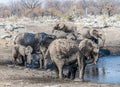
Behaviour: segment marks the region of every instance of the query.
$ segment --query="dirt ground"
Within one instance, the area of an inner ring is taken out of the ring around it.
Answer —
[[[19,66],[14,66],[13,64],[13,60],[11,56],[11,46],[7,48],[3,48],[3,44],[1,42],[0,47],[0,87],[120,87],[120,85],[112,84],[104,84],[88,82],[80,82],[68,80],[60,80],[55,78],[55,72],[48,70],[47,71],[38,69],[31,69]],[[120,30],[117,30],[111,33],[112,30],[113,29],[106,31],[105,29],[106,39],[107,37],[106,46],[119,46],[119,42],[117,37],[119,37],[120,35],[119,33],[119,35],[116,33]],[[43,32],[43,29],[46,32],[50,33],[51,30],[53,25],[52,25],[49,27],[45,25],[42,26],[42,28],[39,26],[35,27],[32,25],[30,26],[26,26],[27,31],[32,32]],[[112,34],[115,33],[114,36],[111,37],[111,34]],[[112,40],[114,41],[111,41],[111,38],[116,38]],[[115,36],[116,34],[117,36]]]
[[[11,56],[11,52],[10,49],[1,49],[0,52],[0,87],[120,87],[120,85],[106,84],[95,83],[89,82],[80,82],[69,80],[64,80],[60,81],[60,80],[55,78],[55,72],[48,70],[47,71],[38,69],[31,69],[20,66],[14,66],[12,60]]]

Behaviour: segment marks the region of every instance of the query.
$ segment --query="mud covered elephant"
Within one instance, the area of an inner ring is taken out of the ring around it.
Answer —
[[[86,38],[91,40],[97,44],[99,44],[99,41],[101,38],[102,42],[103,42],[101,47],[104,47],[105,41],[105,35],[103,31],[103,30],[94,29],[88,28],[90,29],[79,29],[78,33],[79,31],[79,36],[83,37],[81,38]]]
[[[72,24],[64,23],[57,23],[54,27],[52,31],[52,34],[56,36],[58,38],[64,38],[76,40],[77,39],[76,35],[77,37],[77,28],[74,24],[70,23]]]
[[[98,55],[99,49],[96,44],[94,48],[94,46],[92,41],[90,40],[85,40],[81,41],[81,42],[80,46],[76,41],[71,40],[67,39],[57,39],[55,40],[50,44],[45,56],[46,60],[47,59],[49,54],[51,59],[51,60],[55,65],[57,70],[56,72],[60,79],[64,78],[63,77],[63,70],[64,66],[69,65],[69,66],[73,64],[77,64],[76,63],[78,64],[79,75],[79,79],[82,80],[83,80],[84,73],[85,67],[87,64],[86,60],[90,58],[91,57],[95,57],[95,58],[94,62],[95,60],[95,64],[98,58]],[[83,43],[85,42],[85,46]],[[81,44],[83,44],[83,45],[82,47]]]
[[[14,45],[17,44],[25,46],[31,46],[33,49],[33,53],[39,52],[40,50],[40,46],[45,43],[46,43],[46,41],[52,38],[53,38],[54,40],[55,36],[44,33],[35,33],[37,34],[29,33],[21,33],[23,34],[18,34],[15,39],[14,41]]]
[[[33,51],[32,47],[30,46],[24,47],[26,46],[18,45],[17,44],[13,46],[12,51],[12,55],[14,59],[15,64],[16,64],[18,59],[20,63],[21,61],[22,63],[22,65],[27,65],[25,64],[30,63],[31,57],[32,59],[31,55]]]
[[[27,64],[27,67],[32,68],[38,68],[42,66],[42,62],[43,58],[41,54],[37,53],[33,53],[35,54],[31,54],[31,59],[29,64]]]

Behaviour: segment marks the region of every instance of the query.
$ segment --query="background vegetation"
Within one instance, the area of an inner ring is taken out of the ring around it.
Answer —
[[[19,1],[12,1],[6,5],[0,4],[0,16],[1,18],[5,18],[13,16],[18,17],[24,17],[22,16],[33,18],[41,16],[43,17],[43,16],[60,17],[64,17],[69,19],[70,18],[75,16],[76,17],[77,17],[89,14],[92,15],[99,15],[108,14],[106,15],[111,16],[115,14],[119,14],[120,12],[120,0],[75,0],[77,1],[73,0],[21,0]]]

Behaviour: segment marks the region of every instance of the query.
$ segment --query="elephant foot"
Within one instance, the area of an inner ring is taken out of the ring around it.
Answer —
[[[44,69],[44,68],[40,66],[39,68],[40,70]]]
[[[73,79],[65,78],[64,79],[65,81],[69,81]]]
[[[82,82],[83,80],[84,79],[77,78],[73,80],[77,82]]]
[[[63,78],[59,78],[60,82],[61,81],[65,80]]]

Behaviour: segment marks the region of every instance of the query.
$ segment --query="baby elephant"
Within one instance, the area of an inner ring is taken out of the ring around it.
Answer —
[[[27,64],[27,67],[32,68],[40,68],[41,70],[41,68],[43,65],[42,66],[43,62],[42,64],[43,59],[41,54],[37,53],[35,53],[31,55],[31,59],[29,64]]]
[[[27,64],[28,63],[30,63],[31,58],[31,54],[33,51],[32,47],[30,46],[25,47],[25,46],[20,45],[16,44],[15,46],[14,44],[12,51],[12,55],[14,59],[15,64],[17,63],[17,59],[19,60],[19,64],[21,60],[23,66]]]

